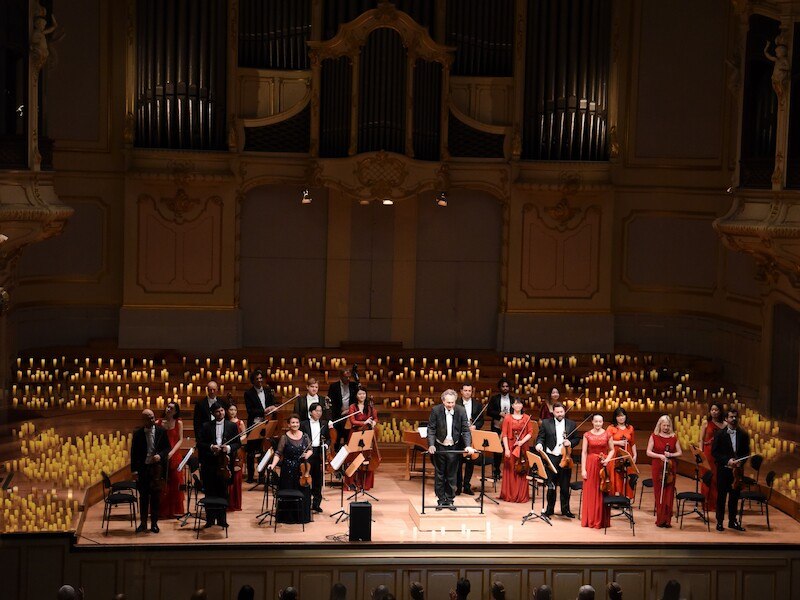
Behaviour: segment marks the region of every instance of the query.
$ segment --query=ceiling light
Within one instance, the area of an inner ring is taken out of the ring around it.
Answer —
[[[382,199],[382,204],[385,206],[390,206],[394,204],[394,203],[393,199],[387,197]]]

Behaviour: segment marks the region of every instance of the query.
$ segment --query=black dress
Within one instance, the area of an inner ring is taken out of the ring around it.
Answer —
[[[310,447],[311,443],[307,435],[303,434],[301,440],[293,440],[285,434],[281,438],[276,453],[281,457],[280,468],[279,490],[300,490],[303,494],[303,502],[301,512],[301,522],[306,523],[311,521],[311,486],[302,487],[299,485],[301,456]],[[284,523],[297,523],[296,512],[293,507],[289,506],[288,511],[285,506],[277,512],[277,521]]]

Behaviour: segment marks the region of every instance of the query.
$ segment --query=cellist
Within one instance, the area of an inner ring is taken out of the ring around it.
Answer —
[[[671,521],[673,514],[673,502],[675,495],[675,459],[682,454],[680,444],[673,430],[672,421],[668,415],[663,415],[658,419],[653,433],[649,438],[646,455],[652,459],[652,477],[656,511],[656,526],[666,528],[671,527]]]
[[[564,450],[570,455],[573,447],[580,443],[580,435],[574,422],[566,417],[566,410],[563,404],[557,401],[552,406],[552,417],[543,420],[538,435],[535,448],[539,453],[545,451],[558,472],[554,473],[548,469],[547,505],[545,515],[549,517],[553,515],[556,497],[556,487],[560,488],[560,500],[561,514],[568,518],[576,518],[570,509],[570,482],[572,475],[572,466],[565,462],[561,467]]]
[[[312,497],[311,510],[317,513],[321,513],[322,488],[324,477],[322,470],[322,456],[326,445],[330,444],[330,431],[333,427],[328,420],[322,419],[323,411],[321,403],[315,402],[309,406],[309,421],[301,421],[300,429],[311,440],[310,447],[312,452],[309,458],[312,480],[311,491]]]

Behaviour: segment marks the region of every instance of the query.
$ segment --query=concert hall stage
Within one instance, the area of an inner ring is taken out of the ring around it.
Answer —
[[[372,539],[374,543],[400,545],[427,544],[482,544],[501,545],[509,543],[547,545],[579,544],[664,546],[695,544],[797,544],[800,540],[800,524],[773,507],[770,513],[771,531],[767,530],[765,518],[756,511],[744,513],[745,533],[728,530],[722,533],[715,531],[713,513],[710,533],[697,516],[686,516],[683,531],[676,524],[670,529],[656,528],[652,514],[653,500],[651,489],[645,492],[641,510],[634,510],[636,525],[635,537],[624,517],[615,517],[607,531],[582,528],[579,519],[568,519],[555,514],[551,526],[537,519],[521,525],[522,517],[530,512],[530,503],[514,504],[501,501],[496,505],[488,499],[499,497],[499,483],[497,493],[489,487],[484,507],[485,518],[489,525],[487,531],[475,531],[470,521],[479,516],[478,504],[473,496],[456,496],[456,506],[470,506],[454,512],[426,509],[426,515],[456,521],[449,531],[418,531],[415,537],[409,502],[420,504],[421,478],[405,479],[402,465],[384,464],[371,492],[379,501],[372,501],[373,520]],[[325,488],[324,512],[314,516],[314,521],[305,525],[305,532],[300,525],[278,524],[276,533],[266,522],[260,526],[254,517],[260,512],[263,495],[261,488],[253,491],[244,483],[243,511],[228,514],[228,539],[220,526],[201,531],[197,540],[192,518],[183,528],[174,520],[160,520],[160,534],[136,534],[122,515],[125,509],[117,508],[107,536],[101,528],[102,504],[95,504],[89,508],[77,542],[78,547],[102,545],[168,546],[231,544],[237,545],[285,543],[289,544],[346,543],[348,532],[347,521],[337,523],[330,515],[341,508],[339,487]],[[432,476],[427,478],[426,505],[435,504]],[[684,477],[678,477],[678,491],[693,490],[693,481]],[[580,493],[572,492],[572,510],[577,516]],[[541,499],[537,496],[536,511],[541,512]],[[472,532],[461,532],[461,523]]]

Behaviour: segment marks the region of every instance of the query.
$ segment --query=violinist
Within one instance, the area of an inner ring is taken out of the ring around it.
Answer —
[[[638,459],[633,427],[628,422],[628,416],[626,410],[620,406],[614,411],[613,419],[615,423],[608,427],[608,432],[612,438],[614,446],[622,449],[631,454],[634,465]],[[610,469],[612,495],[625,496],[633,500],[635,496],[635,481],[628,473],[628,466],[625,460],[619,460],[614,462]]]
[[[519,461],[525,458],[533,432],[533,423],[530,415],[524,414],[524,406],[521,398],[515,397],[512,402],[511,413],[505,416],[502,426],[502,442],[504,451],[503,472],[500,499],[515,503],[527,502],[530,498],[528,481],[526,477],[528,469],[521,469],[517,468]]]
[[[705,425],[702,429],[702,451],[708,461],[712,476],[711,480],[707,486],[704,480],[701,484],[701,491],[706,499],[706,508],[709,512],[716,510],[717,492],[717,467],[712,452],[712,446],[714,438],[719,431],[727,427],[724,408],[720,402],[715,401],[710,404],[708,414]]]
[[[171,401],[166,404],[163,418],[156,420],[156,425],[163,427],[166,432],[171,448],[166,458],[165,468],[166,484],[161,492],[160,509],[159,517],[174,518],[183,515],[185,510],[184,497],[181,487],[183,480],[183,474],[176,469],[181,464],[182,456],[180,450],[183,438],[183,423],[180,417],[181,411],[177,402]]]
[[[198,437],[197,442],[200,458],[200,473],[206,497],[222,498],[228,500],[229,496],[228,489],[229,483],[233,476],[233,471],[236,453],[241,446],[238,425],[225,420],[225,409],[222,404],[217,403],[211,408],[215,420],[204,425]],[[207,517],[206,528],[217,524],[223,527],[228,527],[225,510],[207,509]]]
[[[357,382],[351,380],[351,372],[343,369],[340,373],[340,379],[329,386],[328,395],[331,401],[331,420],[335,421],[348,415],[350,404],[355,401],[357,392],[359,387]],[[337,434],[336,451],[346,440],[346,419],[340,421],[335,425],[338,435]]]
[[[498,380],[498,387],[499,393],[492,396],[489,401],[486,412],[487,416],[491,419],[490,425],[490,429],[502,438],[502,426],[505,416],[511,413],[511,406],[513,398],[510,393],[511,386],[510,382],[505,376]],[[495,480],[500,479],[501,475],[502,456],[497,452],[494,457],[494,461],[493,476]]]
[[[552,406],[553,418],[543,419],[536,441],[536,450],[540,452],[545,451],[558,472],[554,473],[548,469],[547,503],[545,515],[549,517],[554,514],[557,486],[560,491],[560,500],[561,514],[568,518],[576,518],[570,509],[570,482],[572,475],[572,467],[567,465],[561,466],[562,461],[563,447],[570,455],[575,445],[580,443],[580,436],[574,421],[565,417],[566,410],[563,404],[557,401]]]
[[[146,523],[149,514],[151,521],[151,530],[154,534],[159,532],[158,521],[159,516],[160,494],[163,487],[167,466],[167,456],[171,450],[166,430],[155,423],[154,411],[146,409],[141,412],[142,422],[142,427],[134,431],[131,444],[131,471],[137,474],[136,485],[139,495],[141,521],[135,532],[139,533],[147,531]]]
[[[310,521],[311,499],[311,485],[301,485],[301,469],[301,465],[310,459],[312,455],[311,438],[300,430],[300,417],[296,414],[292,414],[287,421],[289,428],[280,440],[269,468],[273,471],[279,462],[281,466],[279,481],[279,490],[299,490],[303,493],[304,499],[299,522],[306,523]],[[287,523],[294,522],[296,515],[294,510],[279,511],[276,517],[278,521]]]
[[[242,511],[242,500],[243,462],[240,455],[245,451],[241,449],[230,459],[234,461],[233,476],[229,488],[229,499],[228,512]],[[240,434],[244,433],[245,427],[243,421],[237,417],[238,410],[236,404],[230,404],[226,411],[228,421],[235,424]],[[240,435],[239,440],[240,444],[246,444],[246,435]]]
[[[539,420],[542,422],[553,417],[553,411],[554,405],[560,401],[560,395],[559,391],[555,386],[551,390],[549,398],[546,398],[541,402]]]
[[[309,408],[310,420],[301,422],[300,429],[311,441],[310,447],[312,451],[309,461],[311,468],[312,483],[311,488],[312,501],[311,510],[318,513],[322,513],[321,502],[322,498],[321,494],[324,477],[322,467],[323,463],[322,456],[326,446],[330,443],[330,434],[329,430],[333,428],[329,421],[322,419],[323,410],[321,404],[313,403]]]
[[[362,386],[357,390],[355,402],[350,404],[348,420],[352,431],[363,431],[369,429],[374,429],[378,422],[377,412],[370,397],[368,396],[366,388]],[[365,472],[360,470],[356,475],[362,478],[362,486],[365,491],[369,491],[374,486],[374,470],[369,469]],[[377,443],[377,436],[374,437],[372,450],[368,452],[367,458],[371,461],[376,460],[380,463],[380,454]],[[345,485],[352,490],[355,484],[354,478],[345,476]]]
[[[646,455],[652,459],[652,477],[656,511],[656,526],[666,528],[671,527],[671,521],[673,514],[673,503],[675,495],[675,482],[676,470],[675,459],[682,454],[680,444],[674,431],[671,418],[667,415],[662,415],[658,420],[653,433],[649,438]]]
[[[614,449],[611,436],[603,427],[604,421],[602,414],[596,412],[591,419],[592,429],[583,434],[581,470],[584,483],[581,516],[581,526],[600,529],[608,526],[610,521],[610,514],[603,502],[603,492],[601,488],[601,479],[607,479],[607,470],[614,454]]]
[[[255,369],[250,376],[252,387],[244,393],[245,408],[247,413],[249,427],[258,422],[262,422],[276,410],[274,394],[268,385],[264,385],[264,379],[263,372],[259,369]],[[253,483],[255,472],[255,456],[262,448],[262,440],[256,439],[247,442],[247,483]],[[263,474],[259,474],[259,483],[263,482]]]
[[[307,394],[299,396],[295,402],[294,410],[295,414],[299,415],[302,423],[310,419],[310,407],[315,403],[319,403],[322,407],[327,421],[330,414],[330,400],[326,397],[322,397],[318,396],[319,386],[317,379],[312,377],[307,380]]]
[[[484,420],[484,408],[479,400],[473,398],[474,388],[472,382],[462,382],[460,398],[457,400],[457,404],[464,407],[467,415],[470,431],[479,430],[483,428]],[[466,456],[462,458],[457,475],[456,490],[456,495],[463,493],[469,495],[474,495],[471,486],[471,478],[474,471],[475,461]]]
[[[223,399],[217,396],[219,390],[219,386],[216,380],[210,379],[206,385],[206,397],[197,399],[194,405],[193,414],[193,437],[197,438],[204,424],[214,420],[211,410],[211,407],[218,402],[224,406],[227,410],[227,402]]]
[[[723,531],[726,502],[728,510],[728,527],[738,531],[745,530],[736,518],[741,485],[736,485],[736,471],[740,474],[744,466],[744,461],[736,460],[750,456],[750,437],[747,432],[740,428],[738,423],[739,413],[737,409],[731,407],[726,414],[727,427],[717,432],[712,445],[712,452],[717,468],[717,502],[716,509],[717,531]]]

